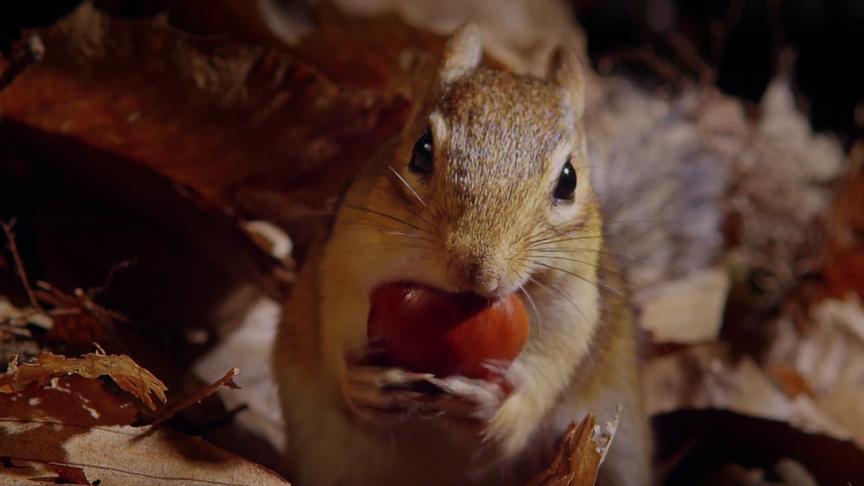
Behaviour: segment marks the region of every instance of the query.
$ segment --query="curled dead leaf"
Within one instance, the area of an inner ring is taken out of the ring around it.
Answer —
[[[52,378],[68,375],[77,375],[88,378],[110,377],[120,388],[136,397],[146,404],[153,411],[156,407],[151,394],[164,403],[166,399],[165,392],[168,388],[162,382],[148,371],[135,363],[128,355],[105,355],[90,353],[78,358],[71,358],[43,352],[38,355],[32,362],[18,365],[15,359],[10,363],[7,372],[0,377],[0,393],[10,393],[22,390],[28,384],[34,382],[45,384]]]
[[[590,486],[594,484],[598,476],[599,468],[603,461],[610,446],[618,425],[618,414],[602,428],[597,425],[595,415],[588,414],[579,424],[573,423],[564,436],[559,446],[558,453],[550,466],[529,483],[532,486]]]

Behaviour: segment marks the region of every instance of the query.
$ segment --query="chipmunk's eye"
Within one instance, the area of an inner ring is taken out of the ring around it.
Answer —
[[[416,142],[413,148],[411,160],[408,168],[415,173],[428,175],[432,173],[433,167],[433,141],[431,131],[427,130]]]
[[[575,191],[577,184],[577,179],[576,172],[572,165],[570,160],[568,159],[562,169],[553,195],[556,200],[573,200]]]

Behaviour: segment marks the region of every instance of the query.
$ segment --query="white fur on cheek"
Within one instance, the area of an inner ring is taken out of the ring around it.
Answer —
[[[444,117],[437,111],[433,111],[429,116],[430,127],[433,135],[433,142],[438,147],[444,146],[448,142],[449,132]]]

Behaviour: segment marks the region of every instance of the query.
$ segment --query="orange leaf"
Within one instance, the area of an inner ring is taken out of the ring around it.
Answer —
[[[559,447],[557,455],[550,466],[544,471],[533,479],[529,484],[533,486],[592,486],[595,482],[602,462],[614,436],[618,423],[618,416],[608,423],[605,430],[601,430],[596,424],[595,416],[588,414],[578,425],[574,422],[565,434]]]

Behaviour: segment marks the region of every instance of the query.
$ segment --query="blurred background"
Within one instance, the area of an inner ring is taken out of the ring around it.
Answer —
[[[668,484],[864,484],[864,233],[864,41],[864,2],[853,0],[597,0],[475,1],[343,0],[324,2],[281,0],[57,0],[4,2],[0,14],[0,219],[13,220],[19,255],[29,276],[123,315],[107,330],[76,323],[47,330],[29,322],[26,333],[0,333],[0,361],[50,350],[71,356],[90,351],[95,340],[110,352],[126,353],[169,385],[169,405],[236,365],[243,391],[223,391],[170,420],[174,429],[194,434],[276,469],[281,429],[266,359],[278,313],[312,240],[326,227],[342,187],[373,150],[396,132],[433,69],[447,34],[468,19],[480,24],[489,66],[542,75],[551,48],[562,43],[582,53],[591,65],[586,121],[595,181],[607,214],[607,232],[631,279],[644,336],[645,392],[657,439],[657,478]],[[4,248],[0,262],[0,299],[20,309],[29,305],[13,253]]]
[[[670,0],[577,0],[566,3],[588,36],[587,51],[595,68],[606,70],[627,66],[630,74],[649,82],[657,82],[656,77],[681,76],[713,83],[724,92],[758,104],[773,76],[782,68],[791,69],[801,110],[807,113],[815,129],[838,132],[847,144],[861,135],[862,117],[860,105],[864,97],[863,49],[860,34],[864,20],[864,4],[854,0],[721,0],[695,1]],[[220,34],[220,22],[226,22],[219,10],[239,11],[246,2],[179,0],[102,0],[93,2],[102,10],[128,17],[147,17],[171,10],[183,22],[193,24],[194,30]],[[8,2],[0,26],[0,47],[7,52],[12,42],[19,38],[21,29],[49,25],[76,8],[82,0],[53,0],[45,2]],[[299,0],[272,0],[273,8],[282,8],[302,21],[311,15],[311,2]],[[233,26],[221,30],[238,30],[244,26]],[[658,72],[650,65],[656,62],[662,72]],[[357,4],[375,4],[365,0]]]

